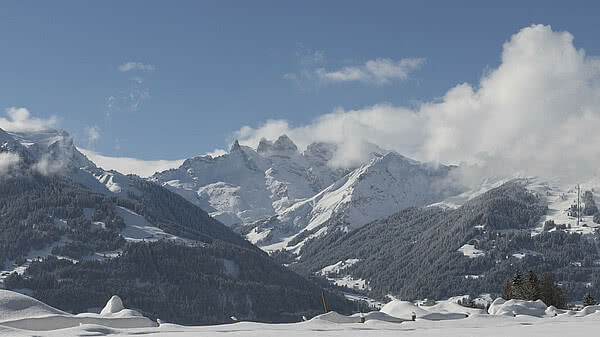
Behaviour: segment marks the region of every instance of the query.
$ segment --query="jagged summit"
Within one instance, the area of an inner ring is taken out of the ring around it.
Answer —
[[[296,144],[285,134],[281,136],[273,143],[273,149],[274,151],[285,152],[297,152],[298,150]]]
[[[181,167],[156,174],[150,179],[178,193],[190,201],[210,212],[211,215],[228,225],[243,224],[275,215],[280,210],[299,200],[309,198],[342,177],[348,171],[330,168],[326,163],[333,155],[335,146],[323,144],[311,146],[312,151],[300,153],[296,144],[285,134],[274,141],[262,139],[256,149],[242,145],[238,140],[234,141],[228,154],[214,158],[206,156],[187,159]]]
[[[271,151],[273,146],[273,142],[270,141],[263,137],[260,141],[257,147],[257,152],[261,153],[265,153]]]
[[[275,142],[270,141],[265,138],[261,139],[256,149],[257,152],[263,155],[277,155],[286,154],[288,155],[299,154],[297,145],[285,134],[277,138]]]
[[[233,143],[230,148],[230,152],[233,152],[241,150],[241,147],[238,140],[236,139]]]
[[[322,161],[326,163],[330,161],[333,157],[337,149],[336,145],[332,143],[318,142],[310,143],[304,153],[307,157],[311,157]]]

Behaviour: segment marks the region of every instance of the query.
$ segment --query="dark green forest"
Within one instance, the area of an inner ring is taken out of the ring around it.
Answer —
[[[20,264],[25,263],[25,256],[32,250],[46,249],[53,243],[52,255],[32,261],[23,276],[14,273],[5,279],[4,286],[9,289],[31,289],[34,297],[60,309],[75,313],[84,312],[93,307],[102,307],[112,295],[118,295],[131,307],[151,318],[159,317],[164,321],[185,324],[210,324],[230,322],[232,317],[269,322],[283,322],[300,321],[302,316],[312,316],[322,312],[321,286],[302,277],[277,263],[266,254],[211,217],[207,213],[175,194],[153,183],[131,176],[131,180],[139,193],[130,194],[127,199],[107,196],[92,192],[64,177],[30,174],[3,179],[0,188],[0,262]],[[115,210],[117,206],[125,207],[142,215],[154,225],[169,233],[198,241],[197,247],[189,247],[167,241],[130,243],[119,234],[125,223]],[[341,312],[347,312],[355,307],[334,291],[328,295],[329,306]],[[88,259],[91,253],[115,250],[123,251],[118,257],[101,261]],[[67,257],[78,261],[57,258],[53,255]],[[102,222],[105,226],[97,226],[94,222]]]
[[[555,278],[564,288],[570,300],[579,301],[585,293],[591,291],[594,296],[600,295],[600,269],[593,263],[600,258],[596,246],[599,237],[592,240],[579,234],[570,234],[563,231],[546,232],[532,237],[526,229],[532,228],[546,211],[544,206],[518,182],[513,181],[479,196],[458,209],[414,208],[403,210],[387,218],[375,221],[359,229],[346,233],[340,230],[329,232],[326,236],[306,243],[300,253],[301,259],[290,267],[304,275],[311,275],[325,266],[351,258],[357,258],[361,261],[343,271],[353,277],[368,280],[371,288],[369,295],[382,300],[389,293],[405,299],[440,298],[464,294],[477,295],[483,293],[501,293],[503,282],[518,270],[533,270],[542,275],[546,272],[552,272]],[[485,254],[475,258],[467,257],[457,250],[465,244],[473,244],[476,249],[484,250]],[[525,250],[535,252],[520,259],[511,255]],[[291,260],[284,254],[279,253],[276,258]],[[591,283],[593,287],[587,288],[586,283]],[[477,278],[466,277],[477,274]]]

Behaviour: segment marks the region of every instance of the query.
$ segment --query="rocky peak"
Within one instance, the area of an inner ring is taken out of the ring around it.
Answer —
[[[332,143],[316,142],[310,144],[307,148],[304,153],[305,156],[315,158],[321,161],[327,162],[332,159],[338,147]]]
[[[238,151],[241,151],[241,147],[238,140],[236,139],[231,146],[230,151],[230,153]]]
[[[282,152],[297,152],[298,150],[297,146],[294,143],[288,136],[284,134],[284,135],[280,136],[273,144],[272,147],[273,151]]]
[[[261,153],[265,153],[271,151],[273,147],[273,142],[269,141],[264,138],[261,138],[257,148],[257,152]]]

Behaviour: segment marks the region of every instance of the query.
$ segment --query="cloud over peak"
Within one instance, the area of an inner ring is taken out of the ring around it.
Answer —
[[[5,111],[9,118],[0,118],[0,128],[12,132],[34,132],[47,130],[55,127],[58,119],[54,116],[47,119],[32,118],[30,113],[27,108],[8,107]]]
[[[520,171],[528,174],[576,177],[595,174],[600,166],[600,69],[600,58],[587,55],[573,44],[574,37],[569,32],[554,32],[550,26],[533,25],[520,30],[504,43],[500,65],[483,76],[477,84],[463,83],[449,89],[441,98],[423,103],[416,108],[378,104],[355,110],[337,109],[314,120],[310,124],[292,127],[284,120],[268,121],[258,128],[244,127],[236,132],[241,144],[256,145],[261,138],[274,139],[276,135],[287,134],[301,147],[313,141],[329,141],[338,144],[338,163],[348,163],[367,155],[360,150],[364,144],[374,144],[421,160],[448,163],[462,162],[480,165],[491,172],[511,174]],[[358,81],[367,76],[375,83],[406,76],[402,69],[415,69],[422,63],[416,62],[403,64],[387,60],[376,62],[359,67],[348,67],[336,72],[324,72],[320,75],[333,81]]]

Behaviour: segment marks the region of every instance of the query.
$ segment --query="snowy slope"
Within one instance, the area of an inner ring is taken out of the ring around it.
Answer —
[[[404,208],[424,206],[456,194],[461,191],[459,187],[447,183],[447,176],[450,168],[443,165],[435,168],[410,159],[394,152],[389,152],[358,168],[311,198],[296,203],[275,217],[255,224],[254,233],[269,232],[270,235],[254,235],[263,239],[252,241],[268,250],[281,248],[294,236],[301,232],[310,232],[313,236],[324,234],[327,228],[322,225],[342,227],[346,231],[358,228],[373,220],[388,216]]]
[[[311,144],[302,154],[291,140],[285,135],[272,142],[263,139],[256,149],[241,145],[236,141],[232,146],[229,153],[215,158],[208,156],[197,157],[186,160],[180,167],[155,174],[151,179],[172,190],[207,211],[215,218],[228,225],[248,223],[281,213],[294,203],[311,197],[343,176],[347,171],[328,167],[327,162],[332,158],[335,148],[331,145],[320,143]]]
[[[193,158],[185,161],[181,167],[155,174],[151,179],[172,190],[204,209],[212,216],[228,225],[237,227],[251,241],[267,251],[286,247],[295,236],[303,231],[308,238],[326,233],[325,223],[331,223],[349,230],[357,228],[373,220],[387,216],[407,207],[428,205],[459,193],[461,189],[446,183],[450,168],[445,166],[432,167],[415,161],[393,152],[389,153],[374,147],[371,156],[372,160],[355,169],[334,169],[329,164],[337,150],[334,145],[322,143],[311,144],[302,153],[287,136],[283,135],[273,142],[263,139],[255,149],[234,142],[228,154],[214,158],[207,156]]]
[[[445,199],[439,202],[428,205],[440,207],[456,209],[470,200],[496,187],[500,186],[508,181],[514,180],[519,182],[525,186],[527,190],[539,198],[540,202],[548,207],[548,211],[539,221],[538,226],[530,231],[533,236],[541,233],[545,222],[551,220],[558,225],[565,225],[566,228],[560,229],[554,228],[549,231],[563,230],[570,233],[593,234],[600,225],[593,222],[593,216],[582,214],[578,225],[577,217],[570,213],[571,206],[577,204],[577,185],[580,185],[580,200],[582,211],[585,206],[583,199],[583,195],[585,191],[589,191],[593,193],[596,204],[600,205],[600,177],[594,177],[584,180],[579,183],[568,182],[558,177],[540,177],[516,175],[509,178],[484,182],[475,188]]]
[[[585,204],[582,197],[586,191],[593,192],[595,204],[600,205],[600,177],[594,177],[585,179],[578,184],[558,177],[543,177],[525,176],[518,174],[514,176],[498,180],[492,180],[484,181],[480,186],[430,205],[445,208],[455,209],[482,194],[511,180],[518,181],[530,192],[538,198],[540,203],[548,208],[546,214],[540,218],[535,228],[521,230],[533,236],[538,235],[544,232],[544,224],[549,220],[556,225],[546,229],[549,232],[561,231],[573,234],[581,234],[596,246],[600,256],[600,243],[595,235],[596,231],[600,229],[600,224],[593,222],[594,216],[582,214]],[[458,250],[466,256],[473,258],[485,255],[485,251],[478,250],[472,245],[466,244]],[[571,211],[572,206],[577,204],[578,195],[577,184],[580,188],[580,201],[582,213],[579,220]],[[540,253],[525,249],[510,254],[514,257],[521,259],[529,255],[534,256]],[[506,231],[519,231],[514,228]],[[580,261],[573,261],[574,264],[580,264]]]
[[[108,195],[117,195],[126,196],[128,192],[139,193],[132,185],[130,179],[117,171],[106,171],[98,167],[74,146],[72,137],[65,131],[50,129],[33,132],[6,132],[0,129],[0,152],[10,152],[18,154],[22,162],[27,165],[24,167],[45,175],[56,174],[68,177],[74,181],[85,186],[91,190]]]

